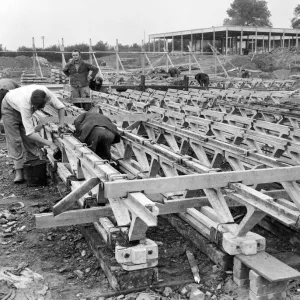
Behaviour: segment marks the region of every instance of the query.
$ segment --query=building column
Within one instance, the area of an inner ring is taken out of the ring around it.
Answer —
[[[256,28],[255,37],[255,54],[257,51],[257,30]]]
[[[153,52],[155,52],[155,38],[153,38]]]
[[[213,46],[215,49],[215,27],[213,30]]]
[[[238,55],[238,37],[239,36],[235,35],[235,54]]]
[[[296,34],[296,48],[298,48],[298,31]]]
[[[202,33],[201,44],[201,51],[203,55],[203,50],[204,46],[203,48],[204,44],[204,38],[203,31],[202,29]]]
[[[252,37],[252,54],[254,51],[254,41]]]
[[[265,49],[265,37],[263,34],[262,45],[262,50],[264,53]]]
[[[243,35],[243,28],[241,28],[240,37],[240,55],[244,54],[243,53],[242,49]]]
[[[191,51],[193,51],[193,34],[191,32]]]
[[[271,49],[271,31],[269,32],[268,41],[268,50],[270,53]]]
[[[225,44],[225,55],[227,55],[228,45],[228,29],[226,29]]]
[[[181,35],[181,52],[183,52],[183,35]]]
[[[172,52],[174,52],[174,36],[172,36]]]
[[[291,45],[290,36],[288,39],[288,47],[290,50]]]
[[[160,43],[161,39],[159,37],[158,42],[158,52],[160,52]]]

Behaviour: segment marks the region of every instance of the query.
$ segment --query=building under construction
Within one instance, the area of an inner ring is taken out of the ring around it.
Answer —
[[[160,51],[160,39],[166,41],[166,48],[168,48],[168,43],[171,39],[171,51],[196,51],[205,52],[205,46],[208,42],[217,47],[220,52],[226,54],[243,54],[243,49],[248,49],[249,51],[256,52],[259,50],[266,51],[270,51],[278,47],[289,47],[293,46],[298,47],[298,39],[299,29],[283,28],[257,27],[251,26],[222,26],[218,27],[185,30],[173,32],[168,32],[153,34],[149,35],[149,39],[153,44],[153,51]],[[180,40],[180,49],[175,49],[176,41]]]

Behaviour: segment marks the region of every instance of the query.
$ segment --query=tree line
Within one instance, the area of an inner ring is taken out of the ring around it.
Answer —
[[[268,2],[264,0],[234,0],[230,5],[230,6],[227,10],[228,17],[224,19],[223,24],[225,25],[248,26],[273,27],[270,19],[271,13],[268,8]],[[36,50],[45,51],[38,54],[45,58],[50,62],[61,61],[60,47],[56,45],[52,45],[43,49],[38,47]],[[0,52],[0,56],[6,56],[13,57],[21,55],[32,56],[32,53],[26,52],[24,51],[32,51],[32,48],[22,46],[18,48],[18,52]],[[300,4],[293,9],[293,17],[291,20],[291,28],[300,28]],[[114,50],[115,47],[101,41],[99,41],[94,45],[92,47],[94,51],[105,51]],[[78,49],[83,52],[89,52],[89,45],[84,43],[72,45],[64,47],[65,51],[69,52],[74,49]],[[120,44],[118,45],[119,51],[141,51],[141,46],[134,42],[132,45],[124,45]],[[175,39],[175,49],[181,49],[181,41]],[[110,54],[101,53],[97,53],[95,57],[100,58]],[[150,47],[153,51],[153,46],[146,43],[145,47],[146,52]],[[160,40],[160,49],[164,48],[164,42]],[[83,59],[88,59],[88,54],[83,54]],[[187,48],[188,41],[184,41],[184,47]],[[170,42],[167,49],[171,50],[171,44]],[[3,47],[0,43],[0,51],[3,51]],[[156,42],[156,47],[158,47],[158,42]],[[52,52],[45,52],[50,51]]]

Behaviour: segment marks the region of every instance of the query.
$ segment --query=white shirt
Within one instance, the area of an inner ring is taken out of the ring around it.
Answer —
[[[44,86],[38,85],[28,85],[10,91],[6,94],[5,98],[8,104],[14,109],[20,112],[23,124],[27,135],[34,133],[34,125],[32,115],[32,111],[31,96],[33,91],[38,90],[36,89],[45,91],[47,98],[47,104],[49,104],[58,110],[65,107],[61,101],[56,97],[54,93],[49,90]]]

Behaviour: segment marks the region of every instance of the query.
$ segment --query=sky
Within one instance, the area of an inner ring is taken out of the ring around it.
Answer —
[[[45,47],[57,44],[63,37],[65,46],[81,43],[89,43],[90,38],[95,45],[100,40],[114,46],[117,40],[123,45],[136,43],[140,44],[145,37],[147,43],[149,34],[204,28],[223,25],[223,21],[227,16],[226,11],[234,0],[112,0],[30,0],[0,0],[1,7],[0,12],[1,27],[0,32],[0,43],[9,50],[15,50],[20,46],[32,47],[32,37],[34,37],[36,47],[42,47],[42,36],[44,36]],[[268,7],[271,13],[271,20],[274,28],[291,28],[290,21],[293,16],[293,10],[300,2],[299,0],[268,0]]]

